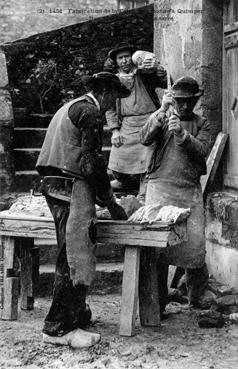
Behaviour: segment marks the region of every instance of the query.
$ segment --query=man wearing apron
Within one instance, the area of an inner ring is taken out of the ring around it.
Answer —
[[[118,96],[127,96],[128,92],[115,75],[107,72],[101,72],[87,78],[87,88],[90,92],[66,104],[58,110],[51,121],[35,168],[43,178],[42,190],[54,218],[57,240],[59,251],[56,263],[56,269],[52,304],[44,322],[43,333],[52,337],[63,336],[77,328],[84,328],[89,324],[91,317],[91,311],[85,302],[87,291],[94,277],[96,260],[94,253],[96,246],[96,216],[95,203],[108,207],[113,219],[127,219],[125,212],[116,202],[113,196],[107,171],[106,165],[101,154],[103,125],[102,114],[113,105]],[[95,336],[89,333],[85,336],[83,331],[79,331],[79,340],[83,345],[86,337],[90,344],[96,343]]]
[[[149,164],[153,149],[152,147],[146,147],[141,144],[139,134],[140,130],[144,125],[150,114],[160,107],[159,99],[155,91],[156,87],[166,88],[167,84],[167,78],[166,71],[159,65],[157,65],[155,60],[147,60],[139,69],[132,63],[132,55],[135,50],[133,46],[126,43],[121,43],[109,52],[108,57],[112,59],[118,69],[118,76],[120,80],[130,91],[130,95],[126,98],[118,99],[115,109],[106,113],[107,122],[112,131],[112,139],[111,137],[112,146],[110,154],[108,167],[112,170],[115,180],[111,182],[112,188],[130,190],[137,189],[141,179],[143,178]]]
[[[149,176],[146,194],[146,205],[158,203],[162,206],[169,205],[191,209],[191,214],[187,221],[188,241],[177,247],[168,247],[157,255],[160,309],[164,311],[167,301],[167,281],[169,264],[176,265],[186,269],[186,276],[189,304],[197,307],[207,286],[208,278],[208,273],[205,262],[205,231],[203,197],[200,182],[200,176],[206,174],[206,160],[210,147],[210,135],[209,124],[205,118],[194,113],[193,109],[202,93],[196,80],[190,77],[182,77],[175,82],[170,93],[166,94],[163,99],[161,108],[151,115],[141,132],[141,142],[148,147],[154,144],[154,151],[149,169]],[[148,264],[149,255],[144,249],[141,255],[141,276],[144,272],[143,268]],[[171,103],[174,107],[172,113],[168,111]],[[143,296],[145,292],[141,285],[140,292]]]

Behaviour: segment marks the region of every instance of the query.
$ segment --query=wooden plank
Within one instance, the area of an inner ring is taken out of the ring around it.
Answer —
[[[228,33],[234,32],[238,31],[238,22],[234,22],[226,25],[224,25],[224,34],[226,35]]]
[[[34,222],[47,222],[51,223],[53,222],[53,218],[51,217],[40,217],[29,215],[22,215],[24,214],[18,215],[20,214],[16,215],[11,213],[10,214],[8,210],[0,212],[0,219],[8,219],[22,221],[20,220],[26,221],[28,220]]]
[[[151,247],[161,248],[165,248],[169,239],[171,239],[170,247],[181,243],[181,239],[172,229],[170,232],[161,230],[155,233],[154,239],[149,239],[149,231],[147,231],[147,236],[146,238],[142,231],[137,237],[128,232],[128,233],[121,236],[120,233],[116,234],[110,234],[112,233],[104,234],[98,234],[97,239],[98,243],[116,244],[132,246]],[[43,244],[42,238],[43,234],[36,236],[33,232],[27,231],[29,232],[11,231],[11,232],[0,229],[0,234],[5,236],[14,237],[24,237],[28,238],[29,237],[34,238],[39,237],[41,241],[40,244]],[[45,234],[45,239],[52,242],[45,242],[51,245],[56,244],[55,239],[56,239],[53,234],[49,235]],[[143,235],[141,239],[140,235]]]
[[[234,33],[228,35],[224,37],[224,46],[226,50],[229,48],[233,48],[237,46],[238,44],[238,32]]]
[[[202,192],[204,193],[209,183],[210,183],[214,180],[215,174],[217,169],[224,149],[228,136],[227,134],[220,132],[217,137],[215,143],[207,160],[207,174],[202,176],[201,175],[201,180]]]
[[[136,246],[160,247],[161,248],[165,247],[169,237],[171,241],[170,243],[175,245],[180,243],[181,239],[174,230],[176,226],[170,225],[168,223],[158,222],[152,225],[136,223],[129,223],[122,221],[102,220],[97,223],[98,242],[116,244]],[[54,221],[44,222],[44,218],[39,220],[39,218],[31,220],[30,216],[25,217],[9,216],[11,215],[4,213],[6,214],[0,214],[0,234],[7,236],[22,237],[29,237],[43,239],[54,240],[56,239]]]
[[[20,238],[19,241],[20,256],[21,270],[20,276],[21,294],[21,309],[26,310],[31,310],[34,308],[33,275],[33,269],[32,250],[34,247],[34,239],[30,238],[24,239]]]
[[[18,316],[18,296],[19,278],[15,274],[15,266],[14,262],[15,256],[15,242],[14,238],[8,237],[3,237],[4,253],[4,294],[3,301],[2,320],[17,320]]]
[[[136,227],[136,229],[143,229],[157,230],[163,228],[169,228],[171,225],[171,223],[160,221],[157,222],[152,224],[135,222],[128,223],[127,221],[121,220],[108,220],[110,219],[104,220],[106,219],[102,220],[98,219],[98,224],[107,225],[113,225],[125,227],[130,228]],[[20,221],[21,225],[23,224],[27,224],[28,223],[24,223],[28,221],[36,226],[37,226],[41,227],[41,223],[52,223],[53,225],[53,218],[42,217],[38,217],[29,215],[15,215],[8,212],[10,211],[3,211],[1,212],[0,213],[0,224],[5,219]]]
[[[4,284],[4,301],[1,319],[4,320],[17,320],[18,318],[18,298],[19,278],[17,277],[9,277],[5,279]]]
[[[119,334],[123,336],[133,336],[135,333],[135,323],[137,307],[138,299],[138,284],[139,272],[140,252],[140,248],[134,247],[126,247],[125,251],[124,262],[123,276],[122,291],[121,310],[120,317],[120,325]]]
[[[4,308],[3,307],[4,288],[4,248],[3,239],[0,235],[0,309]]]
[[[153,247],[149,249],[141,249],[140,265],[139,288],[139,306],[140,318],[141,326],[151,326],[158,327],[160,324],[160,309],[159,300],[158,277],[158,273],[156,251]]]
[[[224,178],[224,186],[231,188],[237,189],[238,187],[238,177],[237,175],[233,175],[229,174],[231,175],[225,175]]]
[[[50,221],[52,222],[40,222],[33,220],[16,219],[4,218],[0,218],[0,231],[2,235],[4,232],[20,237],[47,238],[55,238],[55,228],[53,220]]]

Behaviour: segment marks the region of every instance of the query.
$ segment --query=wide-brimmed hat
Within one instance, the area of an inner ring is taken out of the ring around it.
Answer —
[[[87,75],[87,76],[82,77],[82,81],[85,87],[85,88],[89,90],[99,86],[104,87],[109,90],[115,89],[118,93],[118,97],[122,98],[127,97],[130,95],[130,91],[121,83],[118,77],[114,74],[109,72],[104,71],[93,74],[92,76]]]
[[[203,94],[203,90],[199,88],[199,84],[198,83],[194,78],[190,77],[182,77],[177,80],[174,83],[171,89],[174,98],[184,98],[199,97]]]
[[[126,42],[120,42],[122,43],[118,43],[113,49],[108,52],[108,57],[115,61],[116,57],[116,56],[119,52],[128,50],[129,51],[130,51],[132,55],[137,49],[135,46]]]

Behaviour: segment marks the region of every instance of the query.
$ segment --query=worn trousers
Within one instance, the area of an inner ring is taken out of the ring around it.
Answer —
[[[54,219],[58,248],[58,254],[56,262],[55,277],[53,292],[53,300],[49,311],[45,319],[45,329],[50,332],[52,324],[52,330],[57,329],[57,325],[63,328],[64,331],[69,331],[77,327],[83,327],[89,322],[84,319],[89,316],[86,312],[86,305],[85,301],[88,288],[85,284],[79,283],[74,283],[71,277],[67,254],[66,237],[66,228],[70,213],[70,205],[68,202],[46,195],[46,200]],[[71,207],[71,216],[73,216],[72,211]],[[76,220],[80,223],[80,219]]]

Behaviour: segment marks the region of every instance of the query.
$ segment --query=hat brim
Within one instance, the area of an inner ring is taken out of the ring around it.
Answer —
[[[89,90],[100,86],[105,88],[110,91],[113,90],[117,92],[117,96],[120,98],[124,98],[129,96],[131,91],[127,89],[125,85],[120,82],[119,78],[112,74],[107,72],[99,72],[101,73],[97,73],[92,76],[83,76],[82,79],[82,83],[83,83],[86,90]]]
[[[118,92],[117,93],[118,98],[125,98],[129,96],[131,92],[130,91],[130,90],[125,87],[127,86],[124,86],[121,82],[117,83],[118,82],[113,82],[111,87]],[[107,86],[107,85],[108,84],[104,85]]]
[[[199,97],[203,95],[203,90],[199,90],[197,93],[193,94],[184,92],[185,91],[180,91],[172,90],[173,97],[176,98],[188,98]]]
[[[113,60],[117,59],[116,58],[116,55],[120,52],[128,50],[129,51],[133,54],[137,49],[135,46],[131,45],[126,45],[128,46],[124,45],[126,46],[121,46],[117,48],[115,48],[109,51],[108,53],[108,57],[112,59]]]
[[[130,94],[130,90],[125,87],[119,80],[117,81],[105,78],[103,78],[99,77],[99,78],[94,79],[94,84],[97,85],[97,84],[103,86],[109,90],[115,90],[117,93],[118,98],[124,98],[129,96]]]

